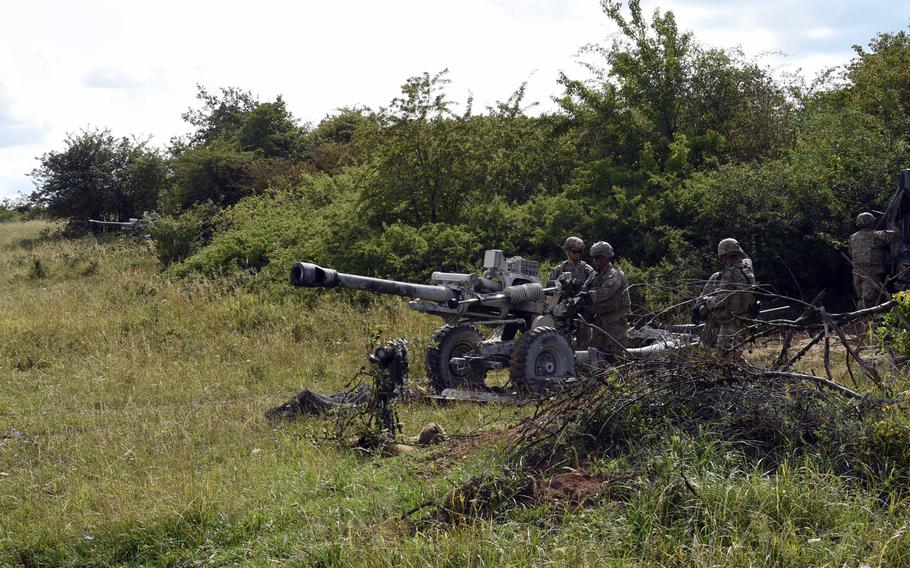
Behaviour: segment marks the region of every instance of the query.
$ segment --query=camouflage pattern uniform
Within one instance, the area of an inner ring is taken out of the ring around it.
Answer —
[[[556,281],[562,273],[567,272],[572,273],[573,278],[583,283],[587,281],[594,273],[594,269],[588,264],[580,259],[576,264],[568,259],[555,267],[550,274],[550,281]]]
[[[574,236],[570,236],[565,241],[562,248],[567,254],[567,259],[558,265],[550,273],[550,281],[556,282],[562,273],[567,272],[572,273],[573,279],[577,280],[582,283],[586,282],[594,272],[593,268],[579,257],[577,261],[573,261],[569,255],[569,251],[574,250],[583,250],[585,245],[583,240]]]
[[[751,259],[745,257],[737,242],[733,239],[724,239],[719,246],[719,256],[724,257],[724,249],[741,254],[733,265],[713,274],[706,283],[696,305],[707,321],[701,335],[702,344],[721,349],[731,347],[745,326],[744,320],[754,299],[750,290],[756,283]]]
[[[570,250],[584,250],[584,241],[577,237],[569,236],[565,241],[562,247],[567,255],[567,259],[560,263],[551,271],[550,278],[551,283],[557,281],[564,272],[568,272],[572,274],[572,278],[583,284],[594,274],[594,269],[588,264],[581,259],[579,254],[577,262],[573,260],[569,254]],[[574,335],[574,347],[579,350],[586,350],[590,343],[590,327],[580,324]]]
[[[587,293],[591,301],[590,305],[585,306],[582,312],[587,320],[594,326],[590,345],[604,350],[610,353],[621,353],[627,344],[628,334],[628,318],[631,314],[631,303],[627,278],[623,271],[611,263],[606,269],[595,273],[584,285],[583,291]],[[595,248],[602,243],[596,243],[592,248],[592,256],[596,255]],[[603,242],[609,249],[609,257],[613,256],[611,247]]]
[[[861,213],[856,220],[856,225],[859,230],[852,235],[849,240],[849,247],[851,259],[853,266],[853,286],[858,298],[858,307],[862,309],[874,306],[881,300],[887,300],[889,296],[884,287],[884,278],[886,271],[884,260],[883,248],[891,243],[898,235],[897,231],[889,230],[873,230],[874,216],[870,213]]]

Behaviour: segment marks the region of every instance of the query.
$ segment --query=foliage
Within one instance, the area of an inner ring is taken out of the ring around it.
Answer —
[[[185,138],[172,140],[172,153],[179,156],[185,149],[205,147],[219,141],[235,144],[240,151],[254,152],[261,157],[275,157],[299,160],[304,158],[310,146],[309,132],[300,127],[281,96],[277,96],[274,102],[261,102],[249,92],[234,87],[222,88],[220,95],[212,94],[203,86],[197,85],[197,100],[201,102],[202,108],[188,110],[182,115],[183,119],[196,129]]]
[[[170,271],[180,276],[196,272],[212,275],[237,270],[258,272],[265,270],[262,279],[283,282],[292,261],[308,260],[341,270],[375,276],[386,276],[423,281],[435,270],[467,269],[474,263],[480,246],[465,226],[425,225],[418,229],[404,224],[394,224],[374,230],[361,222],[361,207],[357,185],[362,172],[350,170],[344,174],[333,176],[316,174],[304,177],[297,187],[245,199],[222,214],[220,228],[209,246]]]
[[[157,223],[149,225],[148,230],[155,243],[157,255],[162,264],[166,266],[181,261],[194,254],[208,244],[214,231],[214,220],[218,211],[217,207],[210,202],[201,202],[175,216],[160,216]]]
[[[0,200],[0,223],[14,221],[21,221],[38,218],[44,214],[44,208],[39,206],[33,205],[24,198],[21,197],[16,199],[7,198]]]
[[[115,138],[108,129],[85,131],[78,135],[66,135],[64,151],[52,151],[41,156],[41,165],[29,174],[35,179],[36,189],[30,196],[31,203],[46,208],[51,215],[82,220],[90,218],[120,220],[138,216],[156,203],[159,193],[168,183],[168,167],[162,153],[149,147],[147,141],[125,138]]]
[[[266,157],[295,158],[299,159],[305,155],[307,142],[302,131],[298,127],[294,118],[289,112],[283,99],[279,95],[274,102],[257,104],[245,117],[237,133],[237,138],[241,149],[245,151],[255,151]]]
[[[246,116],[252,112],[259,103],[249,91],[244,91],[234,87],[220,88],[221,95],[213,94],[201,85],[197,85],[197,100],[203,104],[201,109],[188,109],[182,116],[183,120],[197,129],[188,136],[186,142],[174,141],[178,146],[182,143],[190,147],[202,146],[220,139],[229,138],[237,133],[243,125]]]
[[[893,298],[898,303],[895,311],[888,313],[876,330],[877,334],[881,337],[883,344],[896,353],[905,356],[910,355],[910,327],[904,323],[910,320],[910,292],[905,291],[895,294]]]
[[[236,203],[243,195],[247,194],[252,183],[252,166],[255,161],[255,153],[241,151],[236,144],[221,140],[217,140],[207,145],[188,149],[180,153],[173,161],[174,175],[174,184],[161,198],[162,209],[169,213],[176,213],[203,201],[211,201],[222,206],[226,206]]]
[[[331,174],[339,173],[345,167],[359,164],[363,154],[369,152],[369,148],[358,148],[357,141],[359,132],[367,131],[371,128],[375,128],[376,117],[367,108],[356,107],[339,109],[337,114],[328,116],[319,123],[313,132],[314,146],[310,154],[309,160],[316,169]]]
[[[428,73],[408,79],[402,87],[402,97],[393,99],[390,107],[379,113],[377,124],[381,126],[368,133],[374,156],[371,164],[377,173],[371,178],[372,184],[365,188],[363,197],[376,224],[399,221],[414,225],[422,223],[455,222],[463,206],[479,188],[470,185],[468,180],[455,175],[458,160],[465,148],[463,135],[466,117],[455,115],[443,87],[449,82],[444,71],[432,76]]]
[[[222,212],[219,232],[213,238],[210,245],[170,271],[179,276],[196,272],[212,275],[238,270],[257,272],[268,267],[266,277],[283,283],[292,262],[298,260],[332,261],[326,258],[326,243],[339,229],[333,226],[340,215],[345,215],[355,192],[352,187],[357,175],[350,174],[331,177],[324,174],[304,175],[293,188],[275,190],[260,196],[251,196]]]
[[[847,86],[841,91],[834,93],[834,98],[848,105],[880,118],[889,132],[906,141],[910,135],[910,71],[910,35],[903,31],[893,33],[880,33],[868,44],[869,52],[859,46],[853,46],[857,56],[846,68]]]
[[[182,117],[197,129],[184,139],[173,139],[171,151],[173,156],[174,184],[161,199],[162,208],[172,214],[203,201],[211,201],[223,207],[234,204],[244,195],[261,193],[274,183],[281,183],[288,175],[294,177],[312,148],[312,137],[306,129],[300,127],[280,95],[272,102],[260,102],[248,92],[233,88],[222,88],[220,96],[209,93],[204,87],[198,86],[197,98],[202,104],[202,109],[189,109]]]
[[[477,253],[481,246],[468,227],[459,225],[437,224],[425,224],[417,228],[404,224],[396,223],[385,227],[374,238],[364,240],[351,247],[345,254],[340,255],[339,260],[342,266],[350,266],[367,274],[386,277],[390,277],[419,282],[427,282],[433,270],[459,272],[470,271],[479,264]]]

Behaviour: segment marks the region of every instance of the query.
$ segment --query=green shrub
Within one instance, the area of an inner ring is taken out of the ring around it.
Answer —
[[[897,294],[893,297],[898,303],[896,309],[886,315],[876,330],[883,343],[896,353],[904,355],[910,355],[910,331],[906,322],[910,321],[910,291],[905,291]]]
[[[160,218],[159,222],[151,226],[149,230],[156,245],[157,254],[160,261],[166,266],[181,261],[197,252],[210,241],[214,230],[214,220],[218,211],[217,207],[210,202],[203,202],[176,216],[167,216]]]
[[[248,196],[233,206],[222,211],[218,218],[218,226],[208,246],[191,254],[170,270],[172,274],[183,277],[192,274],[217,275],[239,270],[265,273],[259,280],[284,281],[291,263],[299,259],[336,264],[334,251],[331,257],[323,251],[336,249],[332,241],[338,232],[346,233],[345,227],[356,226],[357,213],[354,207],[356,175],[339,174],[333,177],[323,174],[304,174],[295,188],[270,191],[263,195]],[[351,241],[343,241],[337,247],[347,247]]]

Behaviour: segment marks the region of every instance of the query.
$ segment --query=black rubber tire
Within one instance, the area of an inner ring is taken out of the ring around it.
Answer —
[[[510,360],[510,378],[515,388],[532,390],[542,381],[546,379],[562,378],[575,376],[575,352],[568,337],[553,327],[539,327],[524,333],[519,338]]]
[[[460,356],[475,349],[477,345],[483,339],[480,333],[473,327],[467,324],[446,325],[436,330],[432,336],[430,345],[426,351],[425,364],[430,386],[437,394],[448,388],[463,388],[479,390],[484,388],[484,383],[486,372],[479,369],[468,369],[460,372],[452,367],[449,363],[451,358]]]

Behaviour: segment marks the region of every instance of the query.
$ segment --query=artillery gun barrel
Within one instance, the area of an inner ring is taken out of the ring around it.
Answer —
[[[144,223],[137,219],[131,218],[130,221],[123,222],[115,221],[109,221],[90,219],[88,221],[89,225],[96,225],[102,227],[117,227],[123,230],[129,230],[136,231],[144,228]]]
[[[759,311],[759,315],[763,315],[776,312],[785,310],[790,309],[791,305],[783,305],[785,306],[781,306],[772,308],[770,308]]]
[[[338,287],[365,290],[376,293],[403,296],[411,298],[443,303],[459,298],[459,292],[444,286],[426,285],[375,278],[342,273],[332,269],[323,268],[312,263],[298,262],[293,265],[290,275],[290,283],[295,286],[302,287],[314,287],[329,288]]]

